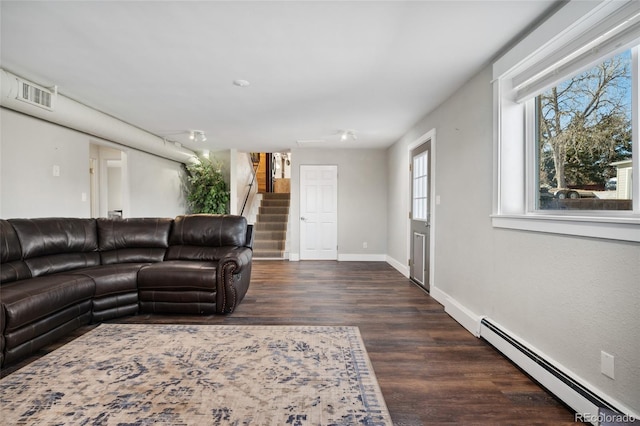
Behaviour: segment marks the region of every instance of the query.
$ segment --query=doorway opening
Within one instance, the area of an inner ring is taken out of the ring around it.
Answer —
[[[288,257],[288,234],[290,199],[291,161],[291,153],[257,153],[251,155],[257,184],[258,213],[254,224],[254,236],[253,255],[255,259],[284,259]]]
[[[259,193],[290,193],[291,163],[291,153],[286,152],[284,153],[256,153],[257,161],[254,161],[254,165]]]
[[[91,217],[125,217],[128,207],[128,187],[127,156],[126,152],[113,148],[98,144],[90,144],[89,168],[90,172],[90,183]]]

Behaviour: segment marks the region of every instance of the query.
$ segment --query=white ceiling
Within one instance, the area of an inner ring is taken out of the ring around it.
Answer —
[[[299,146],[296,140],[325,140],[315,146],[356,148],[367,147],[387,147],[399,139],[417,121],[443,101],[554,5],[556,0],[517,1],[91,1],[1,1],[1,68],[45,86],[57,85],[60,93],[160,136],[176,141],[194,150],[235,148],[244,151],[278,152]],[[196,144],[188,140],[187,129],[205,130],[208,141]],[[359,138],[340,143],[338,130],[353,128]],[[233,86],[232,81],[243,78],[251,83],[248,87]]]

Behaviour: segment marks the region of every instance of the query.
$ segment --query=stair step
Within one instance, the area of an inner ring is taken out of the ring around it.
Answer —
[[[260,231],[286,231],[287,226],[287,222],[258,222],[253,226],[256,233]]]
[[[275,199],[271,200],[262,200],[261,205],[263,207],[272,207],[270,206],[277,207],[287,207],[287,209],[290,205],[290,200],[286,199],[287,200],[281,199]]]
[[[257,217],[257,222],[274,222],[287,223],[288,221],[288,214],[258,214]]]
[[[259,259],[280,259],[284,258],[284,251],[286,247],[286,234],[289,217],[290,197],[290,193],[262,193],[262,198],[254,229],[253,257]]]
[[[271,192],[267,193],[262,193],[263,199],[290,199],[290,193],[276,193]]]
[[[254,241],[259,240],[286,240],[286,230],[258,230],[254,232]]]
[[[259,214],[264,215],[271,215],[275,214],[282,215],[288,215],[289,211],[289,207],[287,206],[283,207],[277,206],[261,206],[259,209]]]

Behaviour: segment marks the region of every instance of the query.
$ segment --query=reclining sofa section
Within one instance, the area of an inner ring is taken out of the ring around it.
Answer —
[[[0,219],[0,366],[25,357],[82,325],[140,313],[224,314],[233,312],[248,290],[251,273],[253,230],[244,217],[228,215],[185,215],[174,218],[89,219],[71,218]]]

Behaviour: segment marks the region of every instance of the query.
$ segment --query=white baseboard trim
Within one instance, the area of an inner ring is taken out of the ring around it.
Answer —
[[[472,334],[477,337],[480,337],[480,326],[482,318],[469,310],[456,300],[448,296],[447,296],[443,304],[446,312]],[[443,296],[447,294],[441,291],[440,291]]]
[[[410,274],[409,266],[405,265],[393,258],[387,255],[385,260],[389,264],[395,269],[397,270],[403,275],[408,278],[409,278]]]
[[[577,413],[585,414],[588,418],[597,417],[599,410],[597,405],[587,399],[568,384],[564,382],[542,366],[545,363],[551,365],[545,358],[535,354],[528,346],[522,345],[508,333],[504,332],[500,329],[495,329],[483,323],[480,328],[481,337],[497,349],[505,356],[525,371],[532,377],[560,399]],[[560,370],[555,367],[553,368],[559,372]]]
[[[384,262],[386,259],[386,255],[376,254],[338,254],[338,261],[355,261],[376,262]]]
[[[431,285],[429,293],[431,297],[441,304],[441,305],[445,306],[449,297],[446,293],[442,291],[438,288],[433,285]]]
[[[602,415],[600,411],[601,407],[611,410],[632,419],[640,419],[640,415],[614,399],[610,397],[583,380],[571,374],[569,370],[536,348],[488,318],[474,314],[463,305],[443,291],[432,287],[430,295],[444,305],[446,312],[472,334],[485,340],[522,369],[573,410],[579,418],[597,424]]]
[[[386,255],[374,254],[339,254],[337,261],[355,261],[378,262],[382,262],[386,261]],[[300,253],[288,253],[288,257],[289,261],[300,261]]]

